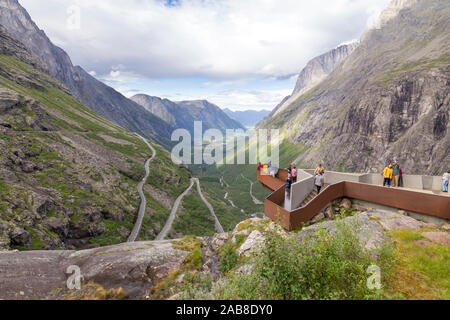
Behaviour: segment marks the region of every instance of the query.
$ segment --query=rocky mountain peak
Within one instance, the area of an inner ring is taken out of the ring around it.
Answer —
[[[397,16],[402,9],[409,7],[416,3],[419,0],[392,0],[388,7],[382,12],[379,18],[373,27],[373,28],[378,29],[379,29],[383,26],[389,21]]]
[[[319,83],[331,73],[335,70],[338,65],[348,56],[349,56],[358,45],[358,42],[352,42],[352,43],[339,46],[336,48],[309,61],[305,68],[301,71],[295,88],[293,94],[294,95],[300,94],[305,92]]]

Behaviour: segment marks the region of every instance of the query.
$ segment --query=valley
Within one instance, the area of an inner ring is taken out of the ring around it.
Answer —
[[[69,46],[74,59],[83,59],[78,47],[94,43],[102,52],[100,35],[78,30],[71,35],[81,43],[71,47],[68,38],[48,37],[18,0],[0,0],[0,285],[0,299],[101,300],[357,300],[449,299],[448,267],[450,240],[448,183],[450,159],[450,6],[443,0],[393,0],[376,21],[362,33],[359,41],[332,41],[303,52],[274,55],[261,66],[265,50],[276,50],[283,42],[286,50],[305,39],[287,39],[290,34],[278,35],[275,42],[257,39],[253,25],[250,39],[255,51],[235,70],[247,38],[237,41],[235,50],[211,60],[199,54],[217,50],[215,45],[202,47],[204,29],[196,29],[194,38],[187,51],[177,37],[170,41],[170,55],[162,49],[169,36],[141,39],[148,30],[140,30],[129,45],[145,42],[143,53],[152,70],[128,58],[137,54],[123,44],[105,58],[98,55],[86,69],[73,64],[70,55],[56,44]],[[250,162],[252,147],[265,148],[262,140],[241,139],[226,135],[227,130],[242,131],[254,129],[270,134],[270,156],[261,154]],[[133,18],[133,24],[147,26],[146,15],[185,8],[183,3],[168,2]],[[293,64],[282,60],[300,55],[309,56],[299,73],[292,74]],[[221,158],[221,151],[227,160],[245,155],[246,164],[208,163],[208,158]],[[371,288],[366,280],[374,265],[382,275],[378,288]],[[80,288],[70,287],[70,270],[80,270]],[[275,163],[273,177],[260,171],[255,159],[263,164]],[[299,183],[291,182],[288,166],[298,167]],[[202,142],[198,142],[193,125],[202,122]],[[183,141],[188,147],[176,156],[174,146]],[[312,174],[319,163],[325,165],[324,174]],[[284,100],[286,82],[294,89]],[[177,128],[187,134],[175,142]],[[199,23],[201,19],[189,17],[187,25]],[[178,156],[202,161],[175,161]],[[404,186],[390,184],[401,177]],[[181,38],[190,39],[188,27]],[[273,111],[264,110],[274,100]],[[100,75],[90,66],[98,64]],[[108,35],[109,43],[116,35]]]

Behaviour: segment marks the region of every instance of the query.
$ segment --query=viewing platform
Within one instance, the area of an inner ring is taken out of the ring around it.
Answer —
[[[358,174],[334,172],[326,172],[324,176],[325,180],[325,187],[319,195],[311,196],[315,188],[314,183],[314,170],[298,170],[298,182],[292,184],[290,193],[288,194],[285,186],[289,171],[280,168],[274,176],[257,173],[257,179],[266,189],[272,192],[265,200],[265,216],[279,223],[289,232],[310,221],[318,214],[325,209],[335,200],[342,198],[347,198],[366,202],[433,217],[448,220],[450,219],[450,198],[448,193],[439,192],[442,182],[441,177],[409,175],[404,175],[404,188],[383,187],[383,177],[379,174]]]

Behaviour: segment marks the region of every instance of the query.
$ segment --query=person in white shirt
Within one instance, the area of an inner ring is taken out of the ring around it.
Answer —
[[[448,172],[444,173],[442,180],[443,178],[443,192],[447,192],[448,194],[448,189],[450,177],[450,171],[446,171]]]
[[[320,174],[315,175],[315,185],[317,189],[317,193],[320,194],[320,192],[324,184],[324,178],[323,173],[318,173]]]

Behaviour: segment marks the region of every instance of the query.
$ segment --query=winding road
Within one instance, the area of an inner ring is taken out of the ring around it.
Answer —
[[[223,188],[224,186],[228,188],[230,187],[226,181],[225,182],[223,175],[220,179],[221,187]]]
[[[148,179],[150,172],[149,165],[156,155],[156,150],[149,144],[147,140],[140,135],[136,134],[139,138],[141,138],[152,151],[153,155],[146,161],[145,166],[146,175],[145,176],[138,186],[138,190],[141,200],[138,216],[137,220],[133,229],[128,239],[128,242],[135,242],[137,238],[141,228],[146,209],[146,199],[143,191],[143,187]]]
[[[264,203],[262,202],[256,198],[253,194],[253,187],[254,183],[243,175],[244,174],[241,174],[242,178],[248,181],[249,183],[250,181],[250,196],[252,197],[253,201],[256,205],[261,205]]]
[[[203,195],[201,190],[200,183],[198,178],[193,178],[197,185],[197,190],[200,197],[205,204],[208,208],[215,221],[215,224],[217,233],[224,233],[224,230],[220,223],[220,222],[215,214],[213,207],[211,205],[206,199]]]
[[[174,220],[176,216],[176,212],[177,212],[182,199],[187,195],[192,188],[194,184],[194,180],[190,178],[190,185],[176,200],[173,207],[170,215],[166,223],[166,224],[160,233],[156,238],[157,241],[162,240],[166,237],[172,226]]]

